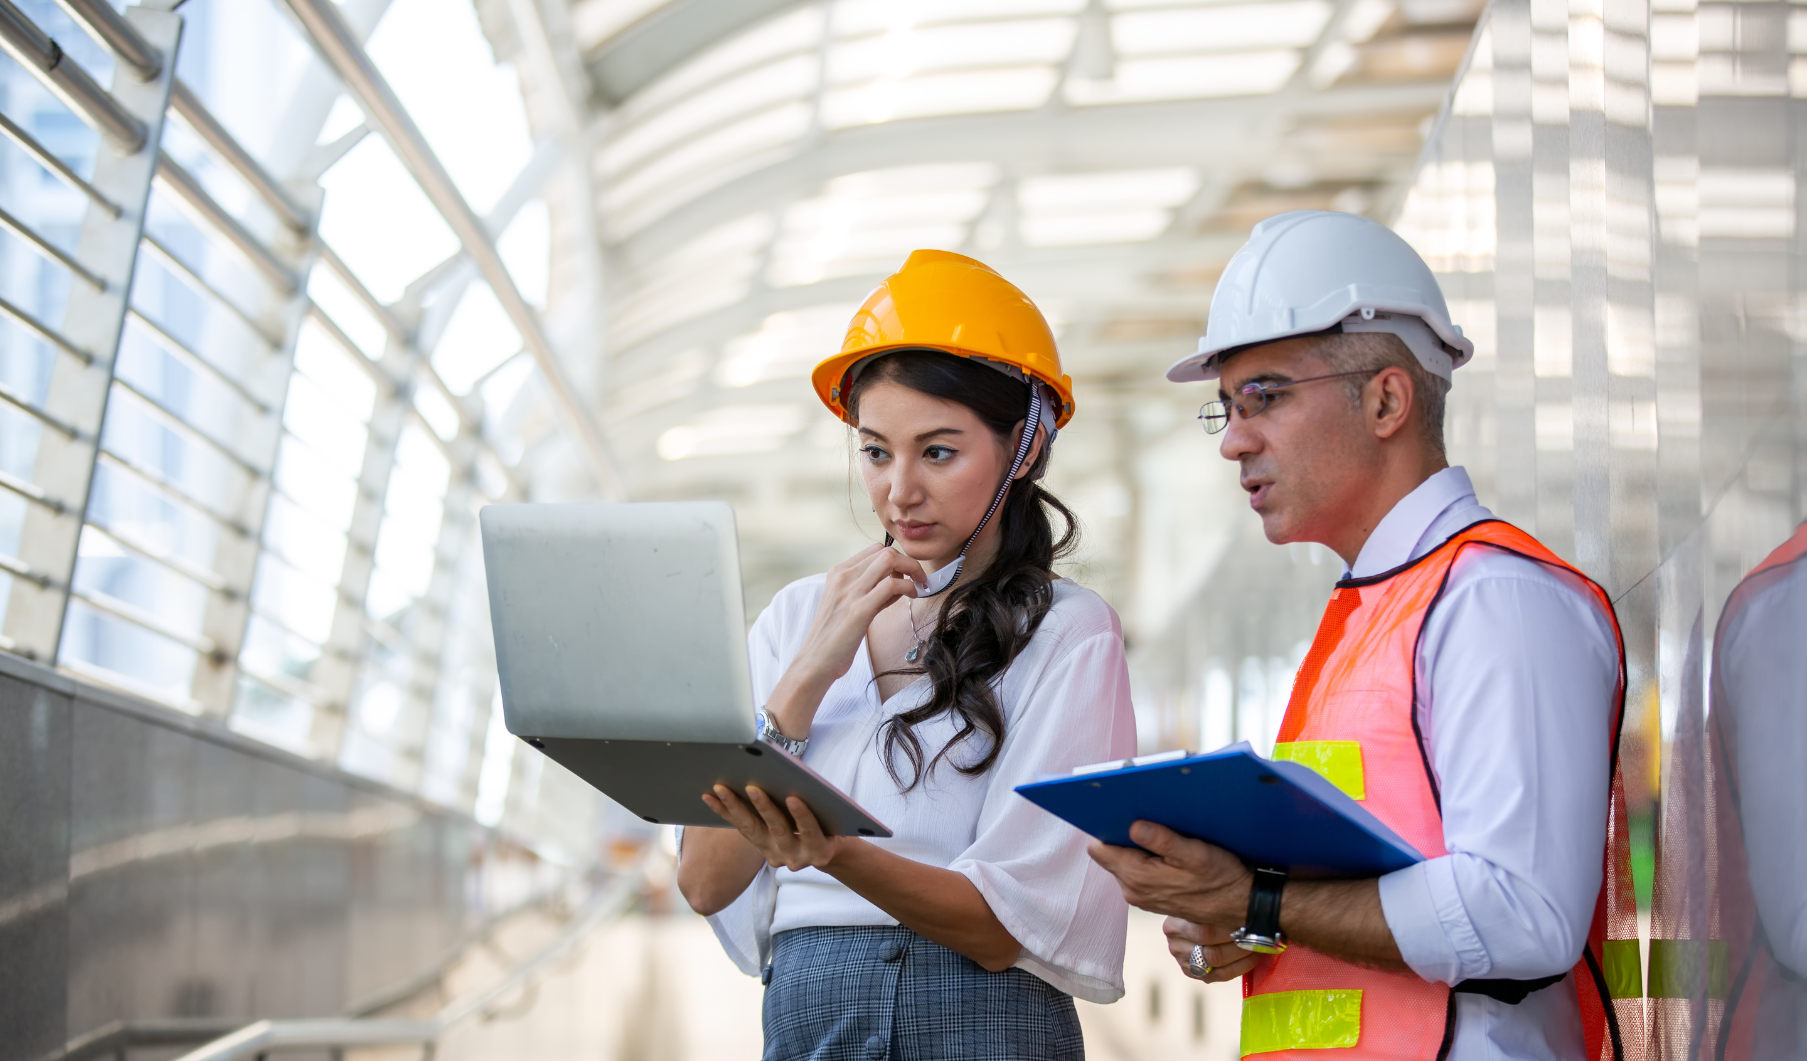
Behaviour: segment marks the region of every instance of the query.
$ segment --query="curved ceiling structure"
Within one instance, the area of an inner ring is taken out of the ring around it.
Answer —
[[[1470,40],[1480,4],[1471,0],[1279,0],[1211,4],[1136,0],[968,0],[941,2],[728,3],[723,0],[583,0],[546,15],[562,48],[563,89],[585,110],[606,319],[597,410],[634,498],[729,497],[740,513],[752,608],[790,579],[819,570],[871,539],[849,494],[845,433],[810,397],[803,374],[832,347],[858,299],[917,246],[959,250],[991,263],[1038,301],[1056,326],[1064,362],[1076,381],[1079,415],[1062,438],[1050,481],[1085,519],[1090,542],[1076,570],[1118,604],[1133,635],[1153,632],[1210,566],[1232,489],[1191,420],[1199,395],[1163,383],[1160,371],[1196,341],[1217,274],[1256,219],[1287,209],[1326,206],[1390,217]],[[486,0],[491,28],[525,4]],[[1163,496],[1146,500],[1141,484],[1159,465]]]

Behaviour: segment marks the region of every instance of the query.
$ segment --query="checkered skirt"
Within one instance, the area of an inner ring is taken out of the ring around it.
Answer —
[[[960,1058],[993,1061],[1083,1061],[1083,1043],[1073,998],[1020,968],[992,974],[972,961],[903,927],[864,926],[803,928],[776,935],[763,1010],[766,1061],[953,1061]]]

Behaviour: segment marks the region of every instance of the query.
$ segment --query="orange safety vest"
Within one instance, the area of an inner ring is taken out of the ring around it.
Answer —
[[[1610,999],[1643,994],[1624,798],[1617,763],[1618,732],[1625,691],[1625,655],[1612,605],[1605,592],[1522,530],[1491,519],[1469,527],[1418,559],[1381,575],[1339,581],[1296,679],[1272,758],[1311,765],[1429,858],[1445,855],[1438,786],[1415,714],[1415,661],[1421,629],[1443,594],[1449,572],[1464,548],[1497,549],[1574,573],[1588,586],[1616,634],[1620,672],[1613,713],[1611,814],[1605,876],[1584,955],[1572,975],[1584,1021],[1589,1061],[1622,1061],[1621,1036]],[[1241,1055],[1268,1058],[1326,1058],[1314,1051],[1341,1047],[1335,1058],[1442,1059],[1454,1040],[1454,997],[1450,987],[1412,974],[1362,967],[1294,943],[1283,953],[1263,958],[1245,978]]]

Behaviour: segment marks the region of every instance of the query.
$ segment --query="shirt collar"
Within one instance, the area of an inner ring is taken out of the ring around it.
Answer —
[[[1432,475],[1397,503],[1377,525],[1364,544],[1353,567],[1345,570],[1344,577],[1367,577],[1389,571],[1425,554],[1457,531],[1492,514],[1477,502],[1472,484],[1464,468],[1452,465]]]

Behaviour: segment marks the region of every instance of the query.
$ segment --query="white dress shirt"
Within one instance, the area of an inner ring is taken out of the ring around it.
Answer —
[[[904,857],[966,875],[1023,950],[1016,965],[1080,999],[1108,1003],[1122,997],[1127,908],[1115,880],[1088,857],[1084,834],[1014,793],[1014,787],[1075,766],[1134,755],[1137,740],[1120,627],[1116,614],[1097,594],[1063,578],[1053,584],[1053,604],[1034,636],[996,684],[1006,722],[1001,753],[989,771],[969,777],[945,761],[912,791],[900,792],[881,755],[883,720],[924,703],[932,688],[924,676],[881,703],[867,645],[862,641],[849,672],[830,686],[813,721],[805,761],[893,831],[893,838],[870,841]],[[769,958],[773,934],[802,927],[896,925],[896,920],[825,873],[812,868],[797,872],[765,868],[735,902],[709,920],[726,951],[743,972],[756,975]],[[820,574],[786,586],[755,623],[748,639],[755,702],[763,706],[809,631],[826,581]],[[945,713],[915,728],[929,759],[958,727]],[[984,747],[968,742],[948,756],[952,763],[973,763]],[[895,763],[907,784],[910,764],[899,751]]]
[[[1470,546],[1452,568],[1446,591],[1424,626],[1416,660],[1417,714],[1440,790],[1446,855],[1380,878],[1380,896],[1387,924],[1408,967],[1425,979],[1454,985],[1465,979],[1533,979],[1568,972],[1581,957],[1600,889],[1610,783],[1608,763],[1618,659],[1611,627],[1579,579],[1536,562],[1481,546]],[[1505,1059],[1580,1059],[1584,1052],[1581,1021],[1573,988],[1566,980],[1512,1005],[1474,994],[1457,994],[1453,1061]],[[1458,531],[1492,515],[1478,503],[1466,471],[1456,466],[1433,475],[1394,507],[1370,535],[1348,576],[1375,576],[1426,554]]]

